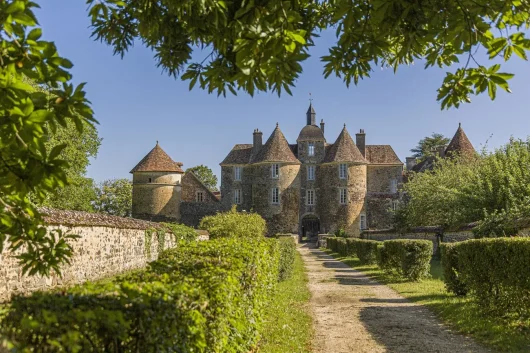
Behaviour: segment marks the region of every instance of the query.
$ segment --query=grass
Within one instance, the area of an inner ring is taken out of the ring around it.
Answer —
[[[309,311],[309,303],[310,294],[307,284],[307,278],[301,257],[297,251],[295,259],[293,276],[289,279],[279,283],[276,298],[269,308],[265,322],[262,339],[260,343],[259,352],[268,353],[307,353],[311,352],[311,340],[313,332],[312,323],[312,318]]]
[[[355,269],[359,270],[381,283],[386,284],[410,300],[424,305],[433,311],[439,319],[455,330],[472,337],[477,341],[488,347],[505,352],[530,352],[530,320],[509,316],[501,317],[487,314],[469,297],[457,297],[446,291],[443,280],[443,274],[440,261],[433,260],[431,264],[431,278],[417,282],[406,281],[396,276],[387,274],[374,265],[361,265],[357,257],[344,257],[325,248],[326,252]]]

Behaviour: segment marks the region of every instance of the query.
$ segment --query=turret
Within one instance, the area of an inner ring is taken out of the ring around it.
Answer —
[[[316,113],[312,105],[312,103],[310,103],[309,107],[306,113],[307,120],[307,124],[305,125],[316,125]]]

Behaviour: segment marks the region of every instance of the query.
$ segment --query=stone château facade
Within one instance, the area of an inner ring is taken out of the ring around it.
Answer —
[[[358,236],[361,229],[389,227],[392,223],[391,210],[396,207],[399,197],[398,186],[402,181],[403,165],[390,145],[366,145],[366,135],[363,130],[356,134],[355,143],[345,126],[334,143],[328,143],[324,134],[324,122],[316,126],[316,113],[311,103],[306,115],[306,124],[302,129],[295,144],[289,144],[278,125],[263,145],[261,131],[254,130],[252,144],[236,144],[221,164],[221,203],[226,209],[235,203],[239,209],[257,212],[267,220],[270,234],[284,232],[313,234],[343,229],[352,236]]]

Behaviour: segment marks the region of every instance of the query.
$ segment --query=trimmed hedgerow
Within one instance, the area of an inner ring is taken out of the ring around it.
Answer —
[[[404,240],[388,240],[383,242],[384,246],[379,255],[382,266],[381,268],[389,272],[394,272],[405,278],[412,280],[418,280],[429,277],[430,263],[433,251],[433,245],[431,241],[425,240]]]
[[[259,214],[255,213],[237,212],[235,205],[230,211],[204,217],[201,221],[199,227],[201,229],[207,230],[211,239],[233,237],[250,238],[263,237],[266,233],[266,222]]]
[[[489,311],[500,313],[517,313],[523,315],[530,315],[530,268],[529,264],[530,254],[530,238],[494,238],[492,239],[479,239],[466,241],[452,245],[457,252],[459,274],[458,278],[469,291],[469,293],[477,299],[477,303]]]
[[[14,350],[41,352],[56,351],[83,352],[245,352],[253,350],[256,345],[267,305],[272,300],[279,273],[279,242],[275,239],[218,239],[213,241],[182,243],[178,248],[164,251],[157,260],[144,270],[137,271],[102,282],[74,287],[63,293],[34,293],[28,297],[16,296],[7,307],[6,312],[0,323],[0,336],[5,337]]]
[[[279,269],[279,280],[282,281],[289,279],[292,275],[294,267],[295,256],[296,252],[296,245],[295,241],[292,236],[282,236],[278,237],[280,250]]]
[[[461,272],[458,261],[458,250],[457,243],[440,243],[441,259],[443,271],[445,285],[447,290],[453,293],[458,296],[463,296],[467,294],[468,290],[467,286],[463,282],[461,278]]]
[[[359,259],[362,264],[372,264],[376,263],[377,251],[377,247],[381,242],[376,241],[372,240],[358,239],[352,238],[354,239],[348,239],[355,254]]]

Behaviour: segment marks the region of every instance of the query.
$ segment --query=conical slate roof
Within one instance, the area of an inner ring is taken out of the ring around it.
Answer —
[[[270,162],[277,162],[300,163],[293,153],[285,137],[277,124],[275,129],[265,144],[261,148],[255,157],[252,161],[252,163]]]
[[[460,124],[454,136],[445,151],[445,155],[448,157],[458,154],[462,156],[467,157],[471,156],[475,154],[475,150],[473,146],[466,135]]]
[[[334,144],[330,147],[324,159],[324,163],[341,162],[348,162],[361,163],[366,164],[367,162],[353,141],[345,126],[344,127]]]
[[[181,167],[183,165],[182,163],[173,161],[165,151],[161,148],[157,142],[156,146],[130,171],[130,173],[141,172],[167,172],[184,173]]]
[[[316,141],[325,140],[324,135],[322,131],[318,126],[314,125],[306,125],[301,131],[297,140],[298,141]]]
[[[313,107],[311,101],[308,109],[307,112],[307,114],[316,114],[316,113]]]

